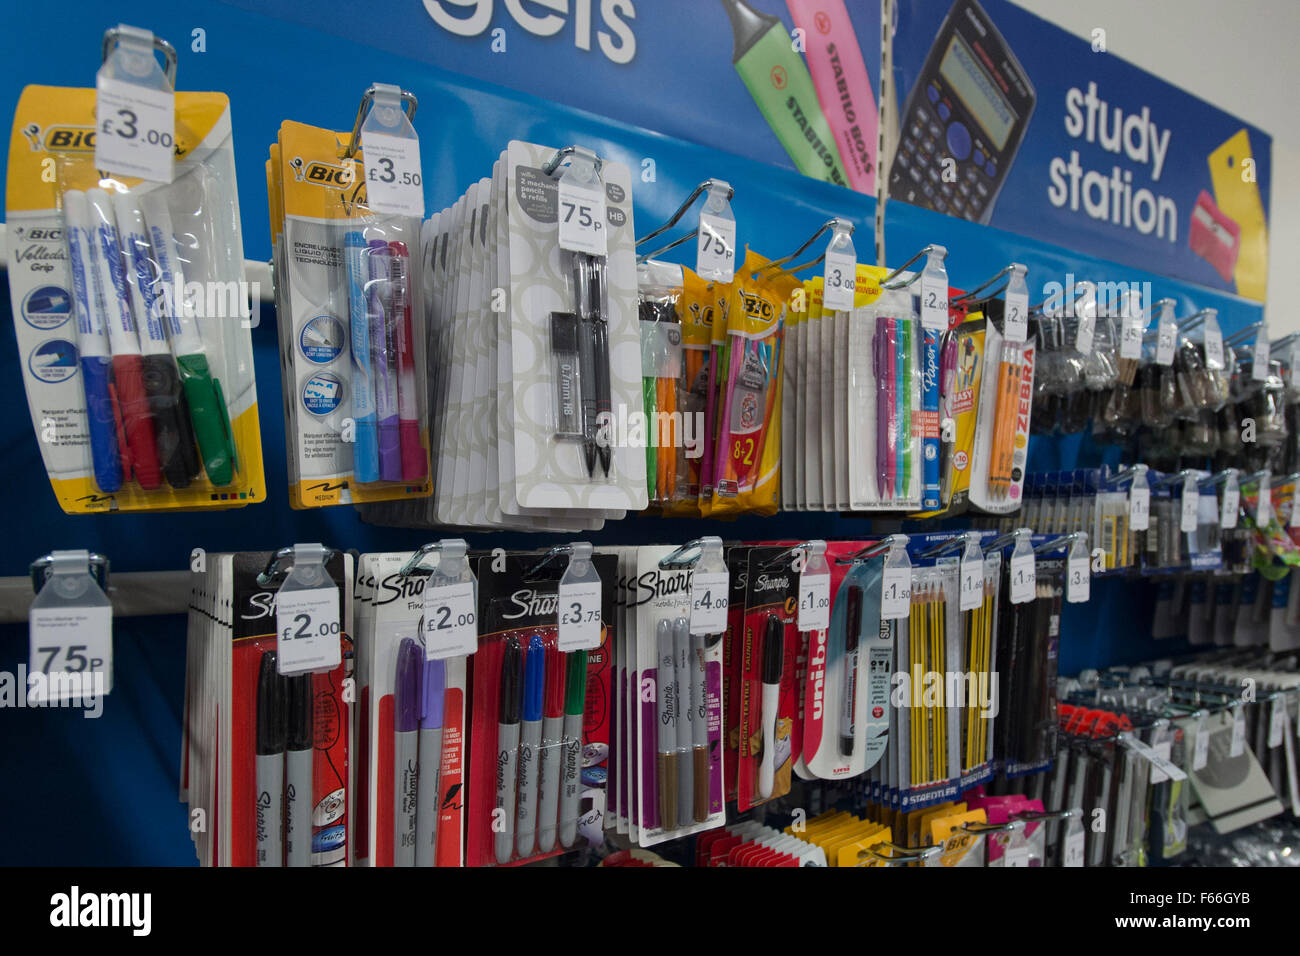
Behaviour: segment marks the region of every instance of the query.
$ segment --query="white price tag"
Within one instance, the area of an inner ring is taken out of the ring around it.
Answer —
[[[824,308],[829,311],[851,311],[854,307],[854,298],[856,287],[856,256],[847,252],[827,251],[825,258],[823,301]]]
[[[1190,479],[1184,483],[1180,499],[1180,532],[1191,533],[1196,531],[1199,502],[1199,491],[1194,480]]]
[[[1230,477],[1225,484],[1223,499],[1221,509],[1220,522],[1222,529],[1231,529],[1237,527],[1240,502],[1240,489],[1235,477]]]
[[[691,610],[690,617],[690,634],[722,634],[726,630],[729,605],[729,576],[727,572],[709,572],[695,571],[692,576],[690,595]]]
[[[1229,753],[1230,758],[1240,756],[1245,752],[1246,724],[1242,707],[1235,707],[1233,711],[1233,720]]]
[[[1090,599],[1090,561],[1088,556],[1084,555],[1076,557],[1072,556],[1067,560],[1067,602],[1072,603],[1087,603]]]
[[[29,687],[16,688],[18,693],[31,694],[32,702],[54,702],[72,697],[107,694],[111,689],[112,673],[112,608],[107,606],[80,608],[32,608],[29,618]],[[30,680],[36,674],[44,675],[44,679]]]
[[[1135,484],[1131,487],[1129,499],[1130,523],[1132,530],[1137,531],[1147,530],[1149,526],[1150,504],[1150,490],[1146,485]]]
[[[607,222],[605,193],[600,189],[579,186],[562,177],[558,186],[558,200],[559,244],[562,249],[604,257],[607,253]]]
[[[1203,716],[1198,722],[1194,740],[1192,766],[1192,771],[1199,771],[1207,765],[1208,761],[1209,739],[1209,731],[1206,720]]]
[[[1217,324],[1211,325],[1207,323],[1204,329],[1204,345],[1206,356],[1206,364],[1209,369],[1216,370],[1221,370],[1225,368],[1222,333]]]
[[[1085,833],[1082,828],[1077,828],[1068,833],[1066,837],[1062,865],[1066,867],[1084,867]]]
[[[1271,476],[1265,475],[1258,480],[1258,492],[1256,514],[1257,527],[1263,528],[1268,525],[1272,518],[1271,483]]]
[[[1158,327],[1157,338],[1156,361],[1158,365],[1167,367],[1172,365],[1175,357],[1177,325],[1171,320],[1162,319]]]
[[[1287,719],[1287,712],[1284,697],[1278,696],[1272,703],[1270,714],[1270,721],[1267,742],[1267,746],[1271,749],[1282,745],[1286,729]]]
[[[800,574],[797,628],[800,632],[829,629],[830,609],[830,575],[825,573],[810,575]]]
[[[959,572],[960,583],[959,592],[959,610],[964,611],[973,610],[981,606],[983,602],[983,564],[981,560],[963,560],[960,565]]]
[[[339,591],[334,587],[281,590],[276,599],[277,663],[279,674],[288,675],[308,671],[331,670],[341,663],[339,604]]]
[[[736,263],[736,220],[714,215],[710,213],[701,213],[697,245],[697,259],[696,272],[702,279],[727,283],[733,281]]]
[[[909,615],[911,599],[911,567],[884,568],[882,579],[881,620],[896,620],[905,618]]]
[[[1085,314],[1080,315],[1077,323],[1075,347],[1082,355],[1087,356],[1092,355],[1095,335],[1095,314],[1090,310]]]
[[[559,585],[557,606],[558,624],[557,648],[563,652],[597,649],[600,645],[602,624],[602,589],[599,581],[585,581]]]
[[[96,168],[109,172],[157,182],[172,183],[175,142],[174,94],[111,78],[102,77],[97,81],[95,151],[94,160]]]
[[[1013,555],[1010,561],[1009,569],[1010,585],[1010,601],[1014,604],[1028,603],[1036,598],[1036,563],[1033,554],[1027,555]]]
[[[1172,755],[1172,740],[1165,740],[1151,748],[1164,762],[1170,762]],[[1153,764],[1150,773],[1149,783],[1153,785],[1165,782],[1169,779],[1168,775],[1164,772],[1158,764]]]
[[[1021,343],[1026,341],[1028,333],[1028,316],[1029,308],[1027,292],[1008,290],[1005,297],[1004,310],[1004,339],[1010,343]]]
[[[1152,782],[1158,782],[1154,779],[1158,772],[1162,779],[1170,779],[1175,781],[1186,780],[1186,773],[1180,768],[1171,762],[1165,754],[1172,752],[1163,748],[1153,748],[1132,735],[1125,735],[1122,739],[1126,746],[1151,763],[1152,767]]]
[[[475,653],[477,648],[478,628],[474,583],[470,581],[459,581],[454,583],[428,588],[424,591],[423,632],[426,658],[443,659]]]
[[[938,277],[923,273],[920,282],[921,321],[923,329],[941,332],[947,330],[949,304],[947,283]]]
[[[374,131],[367,131],[362,134],[362,148],[368,207],[375,212],[423,218],[425,209],[419,146],[418,139],[391,135]]]
[[[1262,381],[1267,380],[1270,362],[1270,345],[1265,328],[1261,327],[1255,341],[1252,356],[1252,380]]]
[[[1028,847],[1023,845],[1007,848],[1004,855],[1004,866],[1010,868],[1025,868],[1029,866],[1030,852]]]
[[[1126,315],[1122,320],[1120,350],[1120,357],[1125,359],[1140,360],[1142,353],[1142,346],[1144,330],[1144,324],[1141,316]]]

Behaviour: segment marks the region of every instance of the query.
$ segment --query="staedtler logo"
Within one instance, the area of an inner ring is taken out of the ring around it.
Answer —
[[[151,893],[82,893],[77,885],[73,885],[68,893],[56,893],[51,898],[50,925],[57,928],[131,928],[133,936],[148,936],[151,931]]]

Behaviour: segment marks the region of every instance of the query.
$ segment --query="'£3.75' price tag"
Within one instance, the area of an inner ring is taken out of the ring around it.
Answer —
[[[339,591],[333,587],[283,590],[277,595],[277,647],[278,669],[282,675],[333,669],[341,663]]]
[[[563,652],[597,649],[600,645],[602,621],[601,594],[601,585],[599,581],[583,581],[570,584],[560,583],[557,608],[558,624],[557,649]]]
[[[423,632],[426,658],[442,659],[475,653],[477,646],[478,631],[474,582],[470,581],[459,581],[428,588],[424,592]]]

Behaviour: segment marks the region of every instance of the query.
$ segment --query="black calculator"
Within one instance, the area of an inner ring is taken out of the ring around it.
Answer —
[[[1026,130],[1036,99],[1034,88],[998,30],[976,0],[957,0],[944,20],[902,112],[898,144],[890,174],[889,196],[909,203],[979,223],[988,223],[998,194]],[[956,181],[945,181],[945,159],[954,160]]]

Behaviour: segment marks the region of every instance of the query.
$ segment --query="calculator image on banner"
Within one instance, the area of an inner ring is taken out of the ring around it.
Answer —
[[[898,145],[890,174],[889,196],[912,204],[979,223],[988,223],[998,194],[1022,140],[1036,101],[1033,86],[987,14],[975,0],[958,0],[945,18],[901,113]],[[956,181],[945,181],[945,159],[955,161]]]

